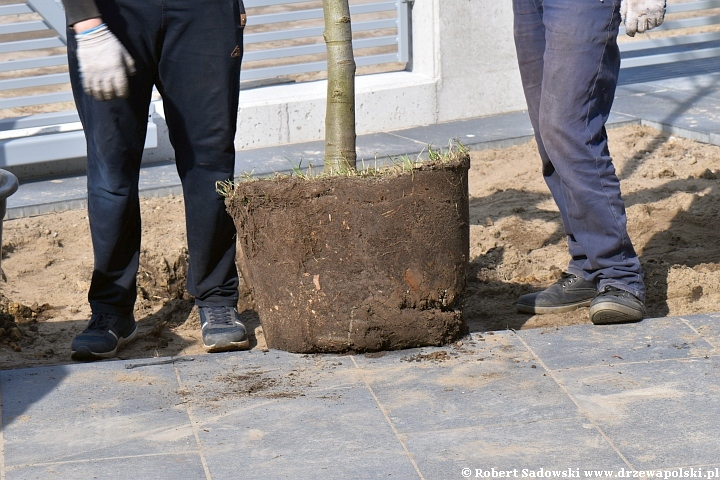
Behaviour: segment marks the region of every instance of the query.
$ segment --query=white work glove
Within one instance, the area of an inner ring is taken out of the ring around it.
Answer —
[[[626,32],[628,36],[633,37],[637,33],[643,33],[662,24],[663,23],[666,7],[666,0],[622,0],[621,7],[621,16],[626,28]]]
[[[77,57],[84,91],[98,100],[107,100],[128,96],[128,76],[135,74],[134,61],[126,49],[113,33],[104,24],[86,33],[76,34],[77,46]]]

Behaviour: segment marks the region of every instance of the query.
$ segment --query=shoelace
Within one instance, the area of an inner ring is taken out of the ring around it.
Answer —
[[[630,293],[618,288],[611,286],[607,286],[603,289],[603,293],[609,293],[609,294],[622,297],[623,296],[631,295]]]
[[[107,330],[110,324],[110,319],[104,314],[98,314],[95,318],[91,320],[86,329],[87,330]]]
[[[226,307],[205,307],[207,323],[214,326],[225,325],[231,326],[234,325],[234,319],[232,314],[226,314]]]
[[[575,275],[566,273],[562,273],[561,277],[558,281],[557,283],[561,285],[563,288],[567,286],[572,283],[577,278]]]

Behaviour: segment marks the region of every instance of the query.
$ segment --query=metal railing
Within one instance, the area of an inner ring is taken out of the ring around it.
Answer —
[[[66,27],[61,3],[55,0],[28,0],[23,3],[0,5],[0,117],[14,117],[26,107],[72,101],[66,64],[65,43]],[[241,81],[278,78],[286,79],[294,75],[323,72],[326,68],[324,43],[322,39],[323,17],[321,2],[293,0],[246,0],[245,4],[249,14],[245,38],[246,49],[241,77]],[[353,41],[358,67],[390,65],[396,70],[403,69],[410,56],[408,4],[402,0],[386,0],[369,3],[365,0],[354,0],[351,5],[355,37]],[[52,107],[41,112],[53,111]]]
[[[67,68],[65,13],[60,0],[29,0],[19,3],[13,0],[0,0],[0,167],[12,167],[85,156],[85,139],[73,101]],[[248,17],[245,33],[245,52],[241,77],[241,88],[251,88],[255,84],[322,79],[326,68],[322,2],[318,0],[245,0]],[[353,45],[359,73],[403,70],[410,58],[410,17],[408,0],[350,0],[353,25]],[[157,129],[150,116],[146,148],[157,146]]]
[[[720,0],[705,0],[679,3],[670,3],[667,7],[666,19],[664,23],[644,36],[638,35],[634,41],[624,36],[624,29],[621,29],[621,37],[624,41],[619,45],[623,56],[620,68],[632,68],[711,58],[720,56]]]
[[[245,49],[241,81],[286,77],[294,75],[324,72],[327,66],[325,59],[325,46],[322,36],[324,28],[322,4],[318,1],[310,2],[306,0],[244,0],[248,13],[248,19],[244,37]],[[410,57],[409,4],[407,0],[389,0],[377,1],[358,0],[350,2],[350,10],[352,18],[353,44],[356,66],[363,67],[390,65],[396,70],[403,70]],[[277,11],[277,6],[283,6],[285,11]]]
[[[0,6],[0,72],[0,113],[13,115],[6,110],[62,102],[72,102],[72,95],[68,87],[58,91],[46,92],[42,87],[68,84],[69,80],[66,65],[65,42],[66,32],[64,11],[59,3],[54,0],[28,0],[24,3]],[[15,95],[12,91],[20,91],[20,95]]]
[[[84,136],[74,107],[67,68],[65,14],[60,0],[0,0],[0,168],[85,156]],[[241,89],[276,82],[312,80],[323,78],[326,69],[322,2],[318,0],[245,0],[248,17],[245,33],[245,52],[241,77]],[[408,0],[350,0],[353,32],[353,45],[359,74],[404,69],[410,58],[410,18]],[[150,119],[146,148],[157,146],[156,128]]]

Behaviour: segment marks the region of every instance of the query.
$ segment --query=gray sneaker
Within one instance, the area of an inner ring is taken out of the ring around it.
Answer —
[[[203,344],[209,352],[216,352],[236,350],[243,350],[249,348],[249,340],[245,326],[243,324],[237,311],[234,307],[218,306],[201,306],[199,310],[202,333]]]
[[[534,314],[559,313],[571,311],[581,307],[587,307],[598,293],[595,284],[573,274],[563,273],[558,281],[543,291],[522,295],[519,299],[516,306],[518,312]]]
[[[596,297],[592,302],[590,306],[590,318],[593,324],[599,325],[636,322],[642,320],[646,313],[644,303],[632,294],[626,291],[611,286],[607,286]]]
[[[81,361],[91,361],[115,357],[121,347],[135,340],[138,334],[136,323],[132,314],[125,316],[102,313],[92,315],[87,328],[73,339],[71,346],[71,359]]]

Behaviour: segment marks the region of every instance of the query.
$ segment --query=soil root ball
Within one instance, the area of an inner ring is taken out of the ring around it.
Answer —
[[[268,347],[301,353],[322,352],[373,351],[447,344],[464,334],[462,307],[469,257],[468,177],[469,157],[465,154],[453,162],[427,165],[405,172],[368,176],[333,176],[314,178],[280,177],[239,183],[226,203],[238,229],[240,264],[245,264]]]

